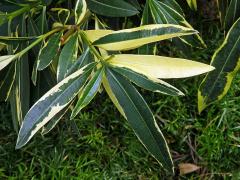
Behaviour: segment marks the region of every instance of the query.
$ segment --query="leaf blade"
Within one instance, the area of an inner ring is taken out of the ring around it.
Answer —
[[[176,37],[188,35],[198,33],[195,30],[181,26],[177,25],[169,24],[154,24],[150,25],[146,25],[135,28],[127,29],[116,31],[97,40],[93,42],[93,45],[97,46],[106,50],[118,51],[121,50],[128,50],[136,48],[146,44]]]
[[[119,102],[125,113],[128,121],[139,139],[146,148],[160,164],[171,172],[174,173],[173,165],[170,153],[165,140],[151,112],[148,106],[142,97],[132,85],[128,81],[118,74],[111,71],[112,70],[106,69],[106,75],[111,87],[111,88]]]
[[[205,64],[185,59],[176,58],[164,57],[162,56],[144,55],[118,54],[120,55],[115,55],[107,61],[110,64],[114,66],[128,68],[141,74],[143,74],[149,77],[160,78],[160,79],[179,78],[184,78],[193,76],[205,73],[210,71],[214,69],[213,67]]]
[[[209,105],[214,102],[221,99],[225,96],[231,85],[233,79],[235,75],[240,68],[240,30],[239,32],[240,26],[240,17],[232,27],[229,31],[223,43],[213,55],[211,65],[215,66],[216,70],[208,74],[202,82],[199,88],[198,95],[198,108],[200,113]]]
[[[59,83],[50,90],[35,103],[29,111],[25,117],[22,125],[20,129],[17,141],[16,148],[17,150],[23,146],[32,138],[34,134],[53,118],[56,114],[67,106],[74,98],[78,93],[90,74],[93,68],[95,67],[96,63],[92,63],[72,74]]]

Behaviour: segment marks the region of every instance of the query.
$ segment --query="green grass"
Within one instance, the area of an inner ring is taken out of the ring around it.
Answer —
[[[187,95],[183,97],[173,97],[150,93],[145,91],[141,91],[152,110],[169,144],[174,160],[176,169],[179,163],[192,163],[202,166],[200,170],[185,176],[180,176],[177,169],[176,177],[170,177],[149,154],[139,142],[126,121],[120,115],[107,97],[105,93],[98,95],[92,103],[84,110],[80,116],[73,121],[71,121],[65,117],[50,133],[44,136],[38,135],[33,138],[27,146],[20,150],[14,150],[17,135],[13,130],[9,107],[7,104],[1,104],[0,113],[0,179],[108,179],[170,179],[174,178],[187,179],[230,179],[233,174],[237,180],[240,176],[240,124],[239,120],[240,114],[240,74],[234,81],[231,89],[227,96],[221,101],[212,105],[200,115],[197,112],[197,88],[203,77],[195,78],[190,78],[186,80],[170,81]],[[186,54],[185,50],[180,51],[175,46],[169,45],[163,49],[162,54],[199,60],[208,63],[215,49],[222,41],[222,35],[214,23],[205,30],[203,35],[207,41],[208,48],[203,50],[194,49]]]

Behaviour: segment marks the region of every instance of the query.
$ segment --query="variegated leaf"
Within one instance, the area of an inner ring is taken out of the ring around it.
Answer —
[[[93,42],[93,45],[102,48],[106,50],[116,51],[121,50],[128,50],[136,48],[146,44],[176,37],[189,35],[198,33],[195,30],[181,26],[177,25],[167,24],[154,24],[152,25],[146,25],[135,28],[121,30],[113,32]]]
[[[112,91],[117,99],[123,110],[130,125],[133,129],[140,141],[145,147],[160,164],[170,172],[174,173],[173,163],[171,157],[166,141],[163,136],[151,111],[145,101],[139,93],[129,81],[119,74],[107,68],[106,72],[106,76],[109,82]]]
[[[17,150],[22,147],[32,138],[34,134],[46,124],[58,113],[62,110],[73,100],[87,80],[91,72],[96,65],[96,63],[92,63],[88,65],[77,71],[66,78],[51,89],[34,104],[25,117],[18,136],[16,147]]]
[[[214,69],[214,67],[201,63],[189,60],[177,58],[163,57],[164,56],[143,55],[121,54],[117,55],[113,55],[112,57],[108,57],[106,58],[108,63],[114,66],[123,67],[128,68],[141,74],[143,74],[149,77],[166,79],[173,78],[184,78],[193,76],[205,73],[210,71]]]
[[[229,31],[226,38],[223,43],[219,48],[213,55],[211,65],[217,69],[209,73],[205,78],[201,84],[199,88],[198,95],[198,105],[199,113],[203,111],[207,106],[215,101],[222,99],[228,91],[231,85],[233,79],[240,68],[240,17],[232,27]]]

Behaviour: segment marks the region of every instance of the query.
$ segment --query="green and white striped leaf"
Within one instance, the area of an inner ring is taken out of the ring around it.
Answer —
[[[227,30],[231,28],[231,27],[234,23],[240,16],[240,0],[231,0],[229,5],[227,9],[227,12],[225,17],[224,26],[225,30]]]
[[[127,68],[123,68],[113,67],[112,70],[115,71],[124,76],[132,82],[138,86],[151,91],[165,94],[174,96],[179,95],[184,95],[181,91],[169,84],[163,81],[156,78],[151,78],[146,76],[142,74],[140,74]]]
[[[77,33],[73,35],[65,45],[62,50],[60,54],[59,59],[57,70],[57,81],[59,82],[65,78],[67,73],[69,69],[76,60],[77,56],[77,49],[78,35]]]
[[[86,13],[87,9],[87,5],[85,0],[77,0],[76,3],[74,10],[75,14],[75,24],[79,24],[83,19]]]
[[[100,15],[112,17],[123,17],[132,16],[138,14],[139,12],[135,7],[128,3],[122,0],[87,0],[87,5],[90,10],[95,13]]]
[[[118,55],[114,55],[110,57],[105,58],[110,60],[106,61],[113,66],[122,67],[128,68],[139,73],[152,78],[160,78],[164,79],[175,78],[184,78],[194,76],[208,72],[214,69],[214,67],[201,63],[185,59],[176,58],[164,57],[162,56],[144,55],[120,54]]]
[[[67,106],[77,95],[85,83],[91,73],[93,69],[96,65],[96,62],[84,67],[66,78],[51,89],[34,104],[25,117],[18,136],[16,147],[17,150],[22,147],[32,138],[35,133],[45,125],[57,114]]]
[[[109,82],[112,91],[117,99],[123,110],[130,125],[141,142],[156,160],[165,168],[170,172],[174,173],[173,164],[169,150],[166,141],[163,136],[152,113],[144,99],[142,97],[130,82],[125,79],[124,77],[113,71],[109,69],[106,69],[106,76]]]
[[[17,58],[17,56],[15,55],[6,55],[4,56],[0,56],[0,70],[1,70],[7,66],[7,65]]]
[[[71,105],[69,105],[55,115],[45,126],[43,126],[41,133],[43,135],[45,135],[51,131],[58,123],[63,117],[67,112],[69,109]]]
[[[156,24],[174,24],[184,26],[190,28],[192,28],[190,24],[186,21],[183,15],[177,10],[173,9],[173,6],[172,6],[167,3],[161,1],[155,0],[149,0],[148,2],[151,10],[153,19]],[[184,37],[180,37],[181,41],[189,45],[202,48],[202,47],[206,47],[206,46],[202,39],[198,34],[193,34],[195,35]]]
[[[46,68],[52,61],[58,53],[58,51],[60,47],[60,39],[62,35],[62,32],[58,32],[51,36],[48,41],[40,51],[39,53],[38,63],[37,68],[38,66],[38,70],[42,70]]]
[[[216,101],[221,99],[225,96],[229,89],[231,85],[233,79],[240,68],[240,17],[234,24],[228,33],[223,43],[219,48],[214,54],[212,58],[211,65],[217,69],[207,74],[207,75],[200,85],[198,93],[198,105],[199,113],[203,111],[208,105]]]
[[[155,24],[153,25],[146,25],[135,28],[121,30],[113,32],[93,42],[93,45],[97,46],[106,50],[118,51],[119,50],[128,50],[136,48],[146,44],[176,37],[194,34],[198,33],[195,30],[181,26],[177,25],[167,24]]]
[[[104,72],[104,68],[102,67],[96,71],[92,78],[84,88],[76,105],[73,110],[71,115],[71,119],[73,119],[82,109],[88,105],[95,96],[97,93],[99,89],[102,82],[102,80]]]
[[[196,11],[197,9],[197,0],[186,0],[188,4],[191,9]]]

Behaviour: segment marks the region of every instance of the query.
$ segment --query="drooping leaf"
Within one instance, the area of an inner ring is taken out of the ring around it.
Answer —
[[[59,82],[65,78],[67,73],[68,73],[69,68],[70,68],[76,59],[77,54],[76,53],[77,47],[78,35],[77,33],[73,35],[65,45],[62,50],[60,54],[59,59],[57,70],[57,81]]]
[[[29,111],[25,117],[23,123],[19,132],[16,148],[17,150],[23,146],[32,138],[34,134],[46,124],[58,113],[62,110],[73,100],[80,90],[86,81],[90,74],[92,70],[96,65],[96,63],[92,63],[85,67],[72,74],[59,83],[50,90],[35,103]]]
[[[116,31],[97,40],[93,42],[93,45],[97,46],[106,50],[111,50],[115,51],[122,50],[128,50],[136,48],[146,44],[163,40],[175,37],[183,36],[198,33],[195,30],[176,25],[166,24],[158,24],[153,25],[146,25],[135,28]]]
[[[161,93],[174,96],[179,95],[184,95],[181,91],[169,84],[163,81],[156,78],[151,78],[144,75],[131,70],[132,69],[124,68],[113,67],[112,70],[115,71],[124,76],[131,81],[140,87],[145,88],[143,89],[149,90],[155,92]]]
[[[212,58],[211,65],[217,69],[207,74],[207,75],[200,85],[198,93],[198,105],[199,113],[203,111],[207,106],[215,101],[222,99],[228,91],[231,85],[233,79],[235,75],[240,68],[240,17],[234,24],[229,31],[226,38],[223,43],[219,48],[214,54]]]
[[[107,62],[114,66],[123,67],[128,68],[141,74],[143,74],[149,77],[160,78],[164,79],[173,78],[182,78],[189,77],[205,73],[210,71],[214,69],[214,67],[201,63],[189,60],[177,58],[173,58],[160,56],[146,55],[140,55],[124,54],[121,54],[117,55],[112,55]]]
[[[87,10],[87,5],[85,0],[77,0],[76,3],[74,10],[75,14],[75,24],[79,24],[82,20],[84,17]]]
[[[17,58],[17,56],[15,55],[6,55],[4,56],[0,56],[0,70],[1,70],[7,66],[7,65]]]
[[[87,7],[92,11],[97,14],[105,16],[114,17],[123,17],[132,16],[139,13],[139,12],[135,7],[128,3],[122,0],[87,0]]]
[[[104,68],[102,67],[96,71],[92,78],[84,88],[76,105],[73,110],[71,115],[71,119],[75,117],[82,109],[88,105],[95,96],[96,95],[98,90],[99,90],[100,85],[101,85],[104,72]]]
[[[27,52],[20,57],[16,60],[15,67],[16,71],[16,75],[11,92],[10,102],[12,113],[12,117],[15,122],[19,122],[18,123],[20,126],[22,122],[24,117],[29,109],[30,103],[30,89],[29,68],[29,60]],[[23,14],[20,26],[20,34],[21,36],[25,36],[27,35],[25,14],[24,16]],[[19,48],[20,50],[21,51],[27,47],[29,45],[26,43],[22,43]]]
[[[183,26],[190,28],[192,28],[190,24],[185,20],[184,16],[177,11],[178,10],[173,9],[173,7],[166,3],[161,1],[155,0],[149,0],[148,2],[151,10],[154,21],[157,24],[175,24]],[[189,45],[202,48],[202,47],[206,47],[206,46],[202,39],[198,34],[193,34],[195,35],[184,37],[180,37],[181,40],[185,43]]]
[[[38,66],[37,64],[38,70],[42,70],[46,68],[52,61],[58,52],[58,51],[60,47],[60,38],[62,35],[62,33],[60,32],[53,35],[52,36],[40,51],[39,53]]]
[[[117,73],[107,69],[106,74],[108,80],[112,91],[117,99],[123,110],[130,125],[141,142],[146,148],[160,164],[170,172],[174,173],[173,165],[171,157],[166,141],[163,136],[156,122],[152,113],[144,99],[142,97],[129,81],[128,81],[123,77]]]
[[[227,30],[231,28],[231,27],[234,23],[240,16],[240,0],[231,0],[227,10],[225,18],[224,25],[225,30]]]

